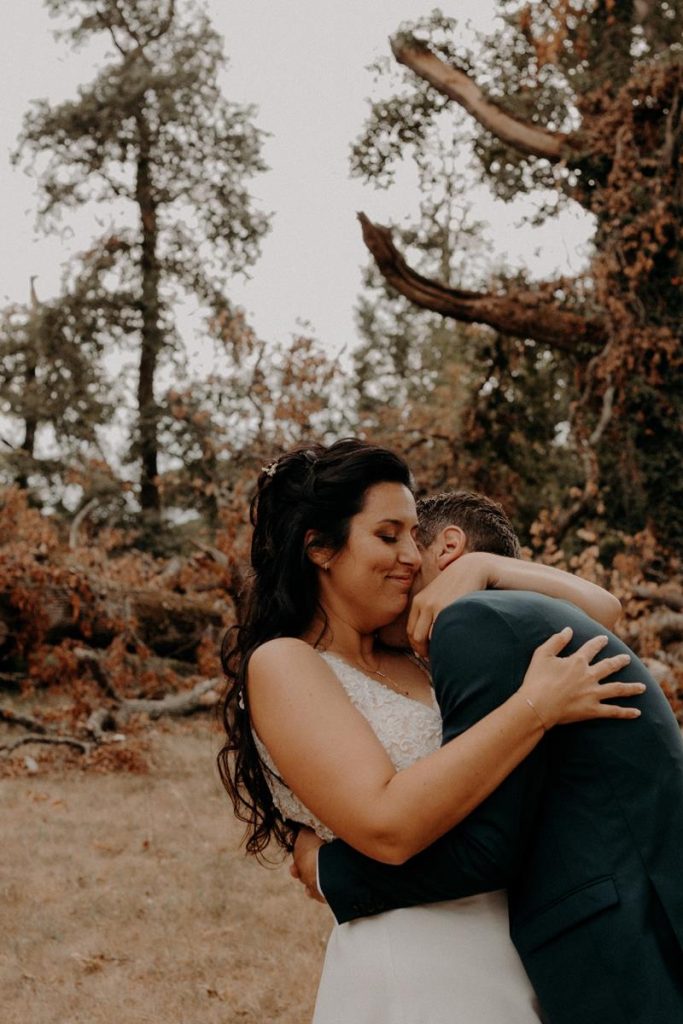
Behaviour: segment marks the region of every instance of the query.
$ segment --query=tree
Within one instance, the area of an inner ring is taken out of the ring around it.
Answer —
[[[211,321],[212,373],[208,378],[191,378],[170,388],[166,400],[167,412],[160,425],[170,468],[160,478],[160,485],[175,507],[200,513],[213,532],[219,524],[237,518],[246,525],[249,500],[248,491],[262,465],[294,444],[350,432],[342,397],[344,382],[338,363],[330,358],[312,337],[297,336],[287,345],[263,342],[248,325],[242,312],[225,310]]]
[[[244,182],[265,169],[261,156],[262,132],[252,124],[253,108],[229,103],[221,96],[218,77],[225,65],[220,38],[211,27],[202,8],[187,0],[180,9],[173,0],[161,4],[143,0],[45,0],[50,13],[71,19],[65,34],[76,47],[104,34],[113,48],[107,63],[89,85],[81,87],[76,99],[54,106],[40,100],[26,117],[17,158],[28,152],[39,169],[43,201],[38,216],[48,228],[59,215],[88,203],[106,204],[121,222],[94,245],[101,253],[116,247],[119,258],[110,275],[99,279],[99,289],[126,320],[126,333],[138,346],[135,453],[140,465],[140,503],[151,528],[158,522],[161,505],[159,485],[159,423],[162,412],[156,394],[159,372],[177,344],[173,308],[179,292],[196,296],[211,311],[226,307],[225,278],[230,273],[243,272],[255,260],[269,220],[255,209]]]
[[[361,429],[404,453],[411,461],[420,490],[471,487],[503,500],[525,539],[541,505],[555,505],[576,474],[577,451],[566,436],[566,423],[575,390],[565,354],[474,324],[461,323],[415,305],[409,298],[393,289],[371,260],[356,315],[363,343],[353,352]],[[424,128],[419,146],[411,152],[417,171],[420,202],[417,224],[392,228],[391,233],[423,278],[457,279],[468,289],[479,289],[490,274],[490,239],[485,225],[474,216],[466,146],[462,142],[468,128],[463,114],[445,130],[436,120]],[[500,270],[497,275],[501,288],[516,284]]]
[[[29,486],[29,477],[37,475],[44,483],[63,474],[60,459],[36,455],[36,442],[40,428],[51,428],[53,443],[58,437],[62,455],[70,462],[78,448],[98,446],[96,427],[108,419],[112,413],[111,390],[103,371],[101,356],[106,343],[102,333],[104,313],[93,299],[93,281],[111,265],[111,256],[94,258],[87,253],[58,298],[40,302],[32,277],[30,284],[30,305],[11,305],[0,313],[0,409],[5,416],[20,423],[22,436],[16,444],[4,438],[5,458],[15,482],[25,489]]]
[[[417,308],[407,297],[393,290],[372,261],[365,273],[364,288],[356,310],[356,320],[363,343],[353,352],[361,410],[381,400],[401,406],[409,397],[415,400],[428,394],[435,367],[442,360],[447,344],[443,336],[455,328],[430,311]],[[483,224],[473,219],[471,204],[466,197],[466,187],[452,139],[445,139],[435,130],[425,130],[419,148],[412,153],[417,170],[420,205],[417,224],[392,228],[403,247],[407,247],[424,274],[433,273],[445,278],[454,275],[465,276],[474,283],[481,271],[481,258],[484,245]]]
[[[663,543],[677,546],[683,538],[681,336],[683,321],[683,254],[680,245],[683,199],[681,144],[683,140],[683,10],[679,4],[601,0],[523,4],[515,0],[501,0],[504,30],[477,54],[453,42],[457,23],[436,13],[413,26],[404,26],[391,41],[395,60],[408,69],[399,94],[376,105],[355,150],[356,165],[367,177],[382,180],[410,146],[418,149],[436,120],[453,108],[467,112],[478,166],[495,193],[503,199],[543,190],[546,218],[566,203],[577,202],[595,218],[595,245],[589,273],[583,280],[531,283],[522,278],[497,287],[470,290],[413,269],[396,247],[390,231],[362,217],[364,239],[387,283],[414,304],[460,322],[482,324],[568,357],[578,390],[571,423],[584,468],[580,500],[562,511],[566,522],[604,502],[607,519],[625,529],[639,529],[649,520]]]

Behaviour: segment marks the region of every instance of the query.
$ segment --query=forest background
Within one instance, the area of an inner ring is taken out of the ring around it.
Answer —
[[[367,260],[353,311],[355,341],[329,328],[318,337],[305,321],[334,322],[350,277],[342,225],[354,221],[329,184],[329,218],[317,216],[315,251],[300,245],[298,213],[287,215],[281,282],[258,284],[273,217],[258,196],[269,144],[255,108],[230,98],[223,45],[205,6],[188,0],[44,0],[59,29],[64,63],[93,52],[97,69],[67,98],[32,103],[13,148],[14,166],[35,181],[38,222],[50,254],[65,252],[61,283],[52,293],[33,266],[28,302],[12,294],[0,315],[0,798],[8,830],[0,878],[5,942],[0,958],[5,1021],[99,1023],[308,1021],[328,922],[323,909],[302,899],[286,876],[245,860],[211,761],[220,737],[214,715],[223,685],[218,654],[222,634],[238,617],[248,577],[248,504],[260,468],[291,444],[355,434],[396,448],[410,460],[419,494],[454,488],[481,489],[504,504],[530,557],[569,569],[610,588],[624,604],[618,631],[647,663],[683,722],[683,630],[681,449],[681,335],[683,331],[683,6],[676,0],[498,0],[487,5],[479,29],[463,24],[465,3],[399,23],[369,73],[346,52],[349,79],[366,81],[371,106],[349,137],[351,176],[365,188],[356,244]],[[322,154],[305,169],[311,195],[344,118],[332,102],[328,117],[282,123],[291,153],[313,131]],[[273,80],[272,89],[317,88],[303,25],[284,44],[292,80]],[[534,238],[540,250],[513,261],[504,255],[505,230],[521,214],[514,238]],[[284,302],[301,293],[300,330],[284,341]],[[342,46],[346,5],[336,4],[332,28]],[[391,216],[387,196],[409,196],[405,211]],[[20,267],[26,256],[5,240],[5,255]],[[85,225],[88,243],[75,249],[69,234]],[[553,250],[572,256],[557,272]],[[227,49],[247,45],[237,31]]]
[[[408,165],[418,194],[415,216],[382,226],[369,214],[358,215],[369,260],[355,311],[357,342],[339,354],[304,330],[288,341],[260,337],[230,291],[237,274],[258,274],[259,253],[271,221],[252,193],[264,166],[264,135],[253,108],[223,96],[224,47],[203,5],[188,0],[45,0],[66,50],[103,45],[100,69],[66,101],[36,101],[27,112],[12,159],[36,180],[38,225],[57,233],[88,209],[98,209],[100,233],[66,263],[57,295],[10,302],[0,316],[1,503],[0,508],[0,671],[3,769],[14,772],[54,753],[98,764],[136,762],[134,746],[119,737],[153,718],[211,707],[220,689],[219,638],[243,600],[248,548],[248,502],[259,468],[292,443],[356,434],[393,447],[409,458],[420,494],[458,487],[481,490],[504,503],[532,557],[576,571],[612,589],[625,603],[620,631],[652,669],[677,711],[681,709],[683,618],[680,566],[683,519],[681,486],[682,162],[682,12],[680,3],[551,0],[530,4],[500,0],[494,36],[459,28],[457,19],[436,10],[399,27],[374,68],[374,96],[351,150],[351,175],[387,190]],[[547,223],[576,207],[585,212],[594,235],[581,273],[543,279],[498,260],[476,204],[482,184],[500,201],[527,199],[528,220]],[[182,308],[189,302],[203,311],[203,328],[193,342],[183,334]]]

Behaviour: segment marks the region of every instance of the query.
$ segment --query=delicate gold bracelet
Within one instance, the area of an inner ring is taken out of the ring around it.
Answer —
[[[527,697],[525,697],[526,702],[533,711],[538,719],[543,729],[543,733],[547,732],[547,727],[536,707],[532,701]]]

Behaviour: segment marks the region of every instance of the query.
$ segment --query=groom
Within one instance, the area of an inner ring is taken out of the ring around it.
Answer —
[[[505,782],[461,824],[401,867],[371,861],[338,840],[320,847],[318,866],[319,887],[340,923],[396,908],[456,898],[501,888],[508,888],[511,935],[550,1024],[672,1024],[683,1021],[683,745],[677,723],[660,689],[635,655],[628,668],[619,672],[621,681],[645,681],[648,690],[637,700],[642,717],[629,723],[602,719],[555,728]],[[567,654],[603,629],[572,605],[527,592],[482,591],[458,600],[438,614],[430,645],[433,680],[444,723],[444,741],[450,740],[499,705],[519,687],[535,647],[568,624],[575,632]],[[510,524],[499,506],[480,496],[459,492],[419,502],[424,583],[469,549],[516,555],[519,549]],[[302,880],[310,885],[310,862],[296,852]],[[602,656],[611,656],[628,650],[613,636]]]

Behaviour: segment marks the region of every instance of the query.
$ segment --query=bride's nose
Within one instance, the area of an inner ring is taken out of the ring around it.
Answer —
[[[399,561],[403,564],[409,566],[415,571],[419,570],[422,561],[422,557],[418,547],[412,535],[408,535],[400,546],[399,553]]]

